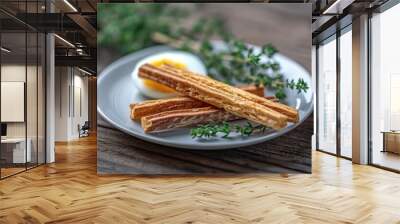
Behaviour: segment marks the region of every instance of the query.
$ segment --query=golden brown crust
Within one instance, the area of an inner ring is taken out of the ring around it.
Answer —
[[[207,107],[197,108],[186,108],[158,113],[149,114],[141,118],[141,124],[145,132],[163,131],[176,128],[196,125],[211,122],[219,122],[236,120],[241,118],[231,114],[221,109],[216,108],[212,106]],[[276,98],[272,97],[268,97],[268,98],[277,100]]]
[[[139,72],[139,77],[150,79],[165,85],[184,95],[188,96],[210,104],[218,108],[222,108],[227,111],[235,115],[267,126],[276,129],[284,128],[287,124],[287,116],[249,99],[250,97],[242,93],[237,95],[236,91],[245,92],[239,89],[205,77],[199,79],[192,74],[187,72],[183,75],[182,73],[172,73],[164,69],[155,67],[148,64],[146,64],[140,67]]]
[[[231,86],[214,80],[209,78],[202,75],[197,75],[187,70],[178,69],[174,67],[165,64],[162,68],[169,72],[172,72],[176,74],[180,74],[182,76],[188,77],[189,79],[204,83],[209,86],[215,86],[222,90],[227,91],[232,94],[237,95],[243,97],[248,100],[261,104],[267,107],[283,114],[288,117],[288,121],[296,123],[299,119],[298,111],[295,109],[286,105],[279,103],[277,103],[259,96],[257,96],[250,94],[245,91],[235,89]]]
[[[233,120],[242,119],[223,110],[218,109],[214,107],[202,107],[204,108],[184,109],[182,110],[168,111],[143,117],[141,119],[141,124],[145,132],[152,132],[163,131],[172,129],[177,128],[184,127],[212,122],[232,121]]]
[[[201,101],[195,100],[191,98],[187,97],[176,97],[176,98],[157,100],[151,100],[140,103],[135,104],[131,104],[131,119],[139,119],[144,116],[161,112],[175,110],[191,108],[195,108],[204,107],[208,105]]]
[[[131,119],[135,120],[139,119],[144,116],[148,116],[149,115],[166,111],[176,110],[183,109],[189,109],[210,106],[210,105],[201,101],[188,97],[175,97],[175,98],[155,100],[148,100],[140,103],[130,104],[131,112]],[[257,87],[253,85],[249,85],[251,86],[246,86],[238,87],[244,90],[260,96],[264,96],[264,87]]]

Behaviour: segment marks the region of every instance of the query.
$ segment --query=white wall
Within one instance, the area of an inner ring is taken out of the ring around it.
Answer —
[[[88,77],[86,76],[82,76],[82,73],[79,72],[78,75],[76,74],[77,70],[74,70],[75,75],[74,76],[73,88],[74,92],[73,91],[74,96],[71,96],[71,99],[74,99],[74,102],[71,102],[71,105],[75,105],[71,109],[72,113],[71,126],[71,135],[74,139],[79,137],[78,126],[78,125],[82,126],[86,120],[87,122],[88,120]]]
[[[69,90],[70,79],[69,75],[69,68],[65,67],[56,67],[55,70],[55,114],[54,112],[55,118],[55,141],[67,141],[69,138],[69,126],[68,122],[69,112],[69,104],[68,102],[69,98],[68,94]]]
[[[18,112],[25,114],[26,111],[26,117],[20,122],[7,122],[7,137],[12,138],[25,138],[25,134],[29,140],[31,150],[32,152],[32,161],[35,162],[38,157],[40,163],[44,163],[44,157],[45,143],[44,136],[45,134],[44,125],[45,127],[44,106],[45,93],[43,80],[44,76],[41,65],[39,67],[28,65],[26,68],[25,64],[3,64],[1,67],[2,82],[24,82],[26,86],[26,108],[24,104],[21,108],[11,108],[3,107],[1,108],[2,112],[17,113],[17,111],[11,111],[14,110],[21,110]],[[19,94],[25,94],[24,89],[19,92]],[[7,95],[2,95],[2,97],[8,98]],[[40,155],[37,157],[37,153]],[[4,94],[3,89],[2,92]]]
[[[25,65],[13,65],[9,64],[11,65],[2,65],[1,68],[1,80],[4,81],[18,81],[25,82],[25,77],[26,73],[25,69]],[[10,137],[25,137],[25,122],[10,122],[12,123],[7,123],[7,136]],[[7,108],[2,108],[3,111]]]
[[[4,81],[15,81],[26,82],[25,77],[26,73],[25,68],[26,70],[25,65],[14,65],[8,64],[10,65],[2,65],[1,68],[1,80]],[[7,124],[7,133],[8,137],[25,137],[25,123],[23,122],[12,122]],[[27,70],[30,70],[29,66]],[[3,111],[6,108],[2,108]]]
[[[55,141],[67,141],[79,138],[78,125],[83,125],[88,119],[88,78],[76,68],[66,67],[56,67],[56,76],[55,107]]]
[[[29,86],[36,86],[36,80],[32,80],[30,77],[31,73],[36,75],[36,67],[30,66],[25,67],[25,65],[10,64],[6,64],[1,66],[1,76],[2,74],[1,80],[6,82],[11,81],[26,82],[25,78],[26,74],[26,69],[27,69],[29,82]],[[32,130],[36,130],[36,123],[37,117],[36,113],[32,113],[32,111],[36,111],[36,105],[37,107],[36,98],[36,88],[27,88],[27,103],[30,107],[27,114],[27,119],[29,123],[28,126],[28,138],[30,132],[31,134],[30,127]],[[26,122],[7,122],[7,137],[25,137],[25,130]],[[8,108],[2,108],[2,110],[6,110]],[[32,121],[35,124],[31,124]]]

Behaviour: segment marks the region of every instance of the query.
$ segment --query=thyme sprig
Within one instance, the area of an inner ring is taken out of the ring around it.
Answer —
[[[231,38],[225,43],[228,45],[227,50],[221,51],[216,51],[208,40],[204,40],[198,52],[192,50],[203,58],[207,67],[209,76],[235,86],[236,83],[241,83],[261,85],[271,89],[275,90],[275,95],[279,100],[286,99],[285,88],[294,89],[299,93],[306,92],[309,88],[308,84],[301,77],[297,80],[291,79],[284,80],[280,64],[274,57],[278,51],[273,45],[267,44],[262,47],[261,52],[256,52],[255,48],[247,45],[242,41]]]
[[[271,44],[267,44],[262,47],[261,52],[256,52],[255,48],[247,45],[243,41],[237,40],[230,36],[225,37],[225,43],[227,46],[225,50],[215,50],[210,40],[192,40],[185,38],[175,39],[163,34],[157,32],[151,37],[157,42],[167,44],[180,49],[193,52],[193,53],[201,56],[207,68],[209,76],[213,78],[224,82],[231,85],[241,83],[261,85],[273,90],[275,90],[275,96],[282,101],[286,97],[285,88],[295,90],[299,93],[306,92],[309,88],[308,84],[301,77],[297,80],[291,79],[284,80],[280,64],[274,57],[278,50]]]
[[[232,125],[226,122],[223,122],[219,123],[211,123],[203,125],[200,125],[194,128],[192,128],[190,133],[193,139],[194,138],[209,138],[216,137],[219,135],[217,134],[222,134],[221,138],[228,138],[231,133],[239,133],[240,135],[245,137],[257,132],[265,132],[266,128],[264,125],[254,125],[249,122],[248,122],[244,125]]]

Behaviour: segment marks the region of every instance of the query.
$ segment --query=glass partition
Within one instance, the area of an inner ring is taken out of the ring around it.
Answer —
[[[336,154],[336,131],[337,133],[336,124],[336,75],[336,36],[334,36],[318,46],[318,57],[317,61],[318,65],[318,113],[318,149],[327,152]]]
[[[352,38],[351,25],[344,30],[340,37],[340,77],[340,155],[349,158],[353,157],[352,156]]]
[[[0,106],[1,114],[2,135],[1,144],[1,175],[4,177],[26,170],[26,162],[30,162],[31,152],[27,141],[26,108],[26,92],[27,88],[26,84],[27,72],[26,59],[27,61],[26,42],[26,32],[2,32],[1,37],[2,54],[1,59],[1,108]]]
[[[330,37],[318,45],[317,56],[317,70],[318,74],[317,81],[318,96],[317,103],[317,127],[318,133],[317,144],[319,150],[340,156],[346,158],[351,159],[352,155],[352,28],[351,24],[336,33],[337,34]]]
[[[399,98],[400,92],[400,65],[399,61],[400,43],[400,32],[398,32],[398,24],[400,20],[400,3],[381,13],[373,15],[371,19],[371,33],[372,37],[371,50],[371,80],[370,117],[371,123],[370,128],[370,135],[372,143],[370,155],[372,164],[400,171],[400,102]]]
[[[46,90],[45,81],[45,61],[46,57],[45,46],[46,42],[44,34],[34,28],[29,26],[7,14],[0,12],[0,45],[1,49],[0,66],[0,88],[1,92],[0,103],[1,136],[0,153],[0,177],[1,179],[37,166],[37,165],[45,163],[45,94]],[[21,12],[36,13],[43,9],[38,4],[44,5],[42,1],[30,1],[26,7],[26,1],[20,1],[17,6]],[[0,6],[4,6],[4,2],[0,2]]]

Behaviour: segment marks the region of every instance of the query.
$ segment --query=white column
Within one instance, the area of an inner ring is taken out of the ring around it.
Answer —
[[[352,68],[353,72],[352,87],[352,94],[353,96],[352,105],[352,159],[354,163],[363,164],[368,164],[368,38],[368,15],[363,15],[354,19],[352,25]]]
[[[55,45],[54,34],[50,33],[46,35],[46,163],[50,163],[55,162],[55,147],[54,143],[55,127]],[[54,12],[54,6],[51,1],[46,1],[46,12]]]
[[[55,49],[54,34],[47,34],[46,39],[46,48],[47,46],[46,59],[47,64],[46,71],[46,101],[47,105],[46,110],[46,142],[47,146],[46,151],[46,163],[51,163],[55,161],[55,147],[54,143],[55,127]]]
[[[312,140],[312,150],[316,150],[316,132],[317,116],[316,112],[317,108],[316,99],[317,94],[316,91],[316,84],[317,86],[316,79],[316,73],[317,75],[316,66],[316,46],[314,45],[312,45],[312,52],[311,50],[312,56],[311,55],[312,63],[311,71],[312,77],[312,83],[311,88],[313,92],[314,104],[314,112],[313,114],[314,118],[314,122]]]

